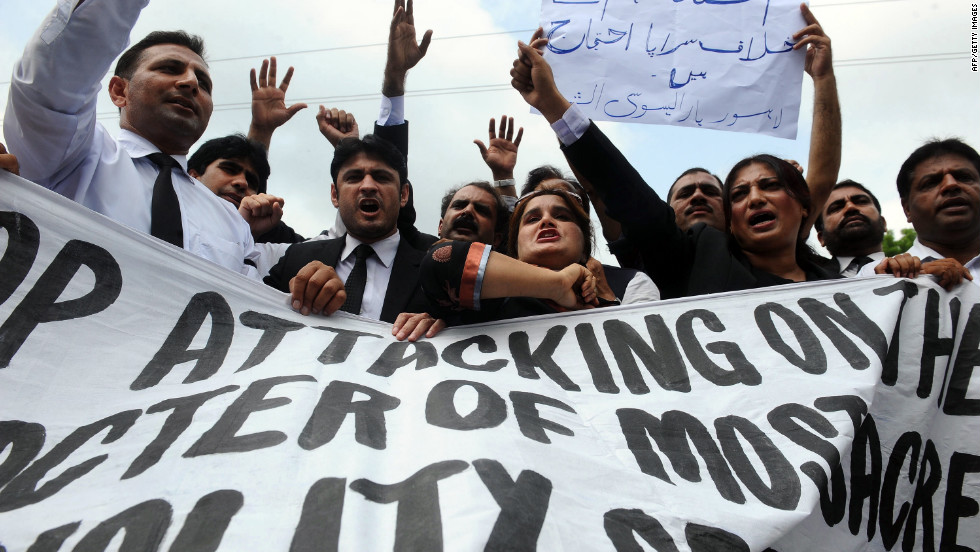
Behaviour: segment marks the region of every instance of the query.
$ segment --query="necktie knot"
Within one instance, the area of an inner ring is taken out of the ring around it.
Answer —
[[[182,167],[172,156],[160,152],[156,152],[145,156],[158,167],[161,172],[165,170],[171,170]]]
[[[374,252],[373,248],[367,244],[361,244],[356,247],[354,251],[355,261],[359,261],[368,259]]]
[[[861,269],[865,265],[872,262],[871,258],[867,256],[858,256],[851,261],[841,274],[845,276],[852,276],[857,274]]]

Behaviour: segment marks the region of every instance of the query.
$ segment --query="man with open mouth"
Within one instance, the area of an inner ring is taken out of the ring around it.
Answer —
[[[969,270],[975,285],[980,285],[980,154],[972,147],[957,139],[930,141],[913,152],[900,168],[896,183],[905,214],[917,233],[917,237],[908,253],[924,261],[947,258],[955,259]]]
[[[338,143],[331,166],[331,198],[347,231],[343,237],[324,240],[312,240],[290,246],[264,280],[269,285],[292,295],[292,307],[303,314],[331,314],[337,310],[394,323],[400,313],[424,313],[428,304],[419,285],[419,267],[426,250],[418,249],[403,236],[398,227],[399,212],[407,204],[409,192],[405,159],[394,145],[372,134],[361,139],[347,138]],[[436,237],[421,234],[429,246],[436,241]]]

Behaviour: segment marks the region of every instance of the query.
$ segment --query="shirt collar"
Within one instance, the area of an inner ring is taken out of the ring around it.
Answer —
[[[374,251],[377,258],[385,268],[390,268],[396,255],[400,240],[400,234],[396,228],[395,234],[373,243],[369,244]],[[365,243],[346,233],[345,247],[340,257],[341,261],[346,261],[353,253],[355,248],[360,244]]]
[[[143,137],[131,131],[122,128],[118,136],[118,141],[133,159],[141,158],[153,153],[160,152],[160,149]],[[180,165],[185,172],[187,171],[187,155],[171,155]]]
[[[918,253],[920,259],[930,256],[937,260],[946,257],[933,249],[921,243],[917,237],[909,251],[910,253],[914,254]],[[980,256],[979,254],[963,265],[968,268],[976,267],[980,269]]]

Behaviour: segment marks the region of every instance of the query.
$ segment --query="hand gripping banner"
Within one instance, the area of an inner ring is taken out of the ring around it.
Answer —
[[[32,184],[0,171],[0,505],[0,549],[11,551],[465,550],[848,551],[881,550],[967,551],[980,549],[980,380],[980,310],[976,285],[968,282],[949,294],[925,277],[912,281],[886,277],[800,285],[455,328],[417,344],[395,341],[388,325],[341,314],[303,317],[289,309],[284,295],[110,221]]]

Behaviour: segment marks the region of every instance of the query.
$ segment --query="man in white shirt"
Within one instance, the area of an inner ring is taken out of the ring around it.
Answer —
[[[903,164],[897,178],[897,187],[906,216],[916,231],[917,237],[908,253],[924,261],[946,258],[954,258],[968,269],[975,285],[980,285],[980,154],[970,146],[956,139],[930,141],[913,152]]]
[[[249,227],[231,204],[221,199],[187,173],[186,153],[205,131],[212,112],[211,81],[201,39],[182,32],[153,32],[121,56],[109,84],[110,97],[120,111],[120,134],[114,139],[96,119],[96,101],[103,75],[128,42],[129,34],[147,0],[61,0],[29,42],[14,70],[3,128],[11,151],[19,158],[22,176],[139,231],[149,233],[222,266],[253,277],[257,275],[252,264],[257,255]]]
[[[866,265],[874,266],[884,258],[882,242],[886,228],[886,221],[881,215],[880,202],[866,187],[852,180],[844,180],[834,186],[823,209],[814,224],[819,242],[834,256],[827,266],[844,277],[853,277]]]

